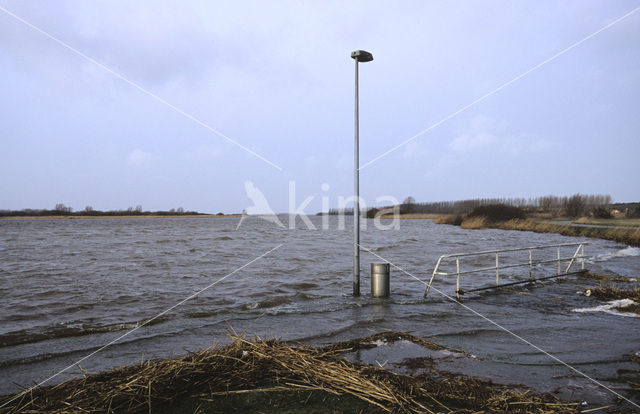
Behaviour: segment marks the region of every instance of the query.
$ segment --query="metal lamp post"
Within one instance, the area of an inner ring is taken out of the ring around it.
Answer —
[[[359,115],[358,66],[359,62],[369,62],[373,60],[372,53],[362,50],[356,50],[351,53],[351,57],[355,60],[355,129],[354,162],[354,208],[353,212],[354,226],[354,251],[353,274],[353,296],[360,296],[360,222],[359,199]]]

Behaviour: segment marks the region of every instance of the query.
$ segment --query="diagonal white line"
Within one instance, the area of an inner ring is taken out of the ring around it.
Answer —
[[[584,38],[574,43],[552,56],[496,88],[447,116],[399,144],[395,146],[359,167],[359,171],[380,159],[393,152],[438,126],[498,92],[508,86],[557,58],[614,25],[640,10],[639,6]]]
[[[196,292],[141,324],[123,334],[106,344],[58,372],[26,390],[18,394],[11,399],[0,405],[1,408],[7,405],[25,394],[30,392],[77,365],[90,358],[99,352],[110,346],[139,329],[193,298],[239,271],[276,250],[284,244],[282,243],[248,262]]]
[[[183,116],[237,146],[247,152],[260,159],[278,170],[282,171],[281,167],[262,156],[200,120],[165,100],[157,95],[125,77],[125,76],[111,69],[85,54],[68,44],[13,13],[0,5],[0,10],[26,25],[27,26],[40,33],[90,62],[130,85],[159,102],[167,106]]]
[[[640,409],[640,405],[637,404],[593,378],[572,366],[568,364],[517,334],[475,310],[463,303],[432,286],[430,287],[432,289],[449,300],[456,303],[481,318],[490,323],[540,352],[546,355],[552,359],[591,381]],[[359,246],[364,250],[382,260],[390,264],[390,265],[418,281],[428,286],[428,283],[420,279],[409,272],[396,265],[367,248],[360,245]]]

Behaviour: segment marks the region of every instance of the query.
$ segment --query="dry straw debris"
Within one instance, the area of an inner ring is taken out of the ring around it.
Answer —
[[[610,300],[629,299],[640,303],[640,288],[624,289],[619,288],[614,286],[606,286],[593,289],[592,294],[593,296],[603,300],[612,301]]]
[[[57,413],[80,412],[151,412],[158,408],[167,409],[185,399],[195,399],[215,405],[223,395],[241,395],[259,392],[277,392],[299,390],[324,393],[337,398],[341,396],[354,397],[369,404],[370,412],[403,412],[412,413],[496,411],[546,413],[556,412],[569,413],[579,412],[577,404],[561,402],[551,394],[536,395],[529,392],[474,379],[442,373],[436,376],[419,375],[415,376],[400,375],[381,368],[350,362],[341,356],[356,349],[369,347],[376,338],[391,341],[402,339],[411,341],[433,349],[443,349],[440,345],[404,333],[389,332],[373,336],[317,348],[299,344],[289,344],[276,340],[248,340],[239,336],[232,336],[233,342],[223,347],[207,349],[178,359],[146,362],[138,366],[122,367],[112,371],[70,380],[57,385],[35,389],[25,394],[0,411],[5,412],[42,412]],[[325,412],[317,407],[311,411]]]

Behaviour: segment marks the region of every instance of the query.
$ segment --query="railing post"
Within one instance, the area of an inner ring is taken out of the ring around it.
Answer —
[[[560,275],[561,273],[561,265],[560,260],[561,258],[560,247],[557,247],[557,275]]]
[[[459,289],[460,275],[460,266],[459,259],[457,256],[456,261],[457,278],[456,281],[456,295],[457,299],[460,299]]]
[[[584,244],[581,244],[582,252],[581,269],[581,270],[585,270],[585,257],[584,248]]]
[[[532,251],[533,250],[529,249],[529,278],[532,279]]]
[[[497,251],[496,253],[496,257],[495,261],[496,265],[496,286],[500,285],[499,284],[499,255]]]
[[[567,274],[572,266],[580,256],[580,253],[582,245],[581,243],[576,250],[567,267],[565,271]]]
[[[435,277],[439,269],[439,267],[443,258],[443,256],[440,256],[437,262],[433,272],[426,289],[424,295],[425,299],[426,298],[430,290],[430,288]]]

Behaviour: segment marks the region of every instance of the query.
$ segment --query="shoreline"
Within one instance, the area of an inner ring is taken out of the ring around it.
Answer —
[[[191,215],[187,214],[181,215],[164,215],[151,214],[147,215],[81,215],[77,216],[73,215],[58,215],[36,216],[16,216],[0,217],[0,220],[54,220],[77,219],[138,219],[151,218],[155,219],[170,218],[235,218],[242,217],[242,214],[227,214],[223,215],[213,214],[205,214]]]
[[[547,219],[530,218],[522,219],[515,219],[497,222],[492,222],[483,217],[468,218],[454,214],[404,214],[396,217],[402,219],[430,219],[436,224],[448,224],[471,230],[478,229],[496,229],[505,230],[528,231],[539,233],[551,233],[574,237],[598,238],[625,244],[634,247],[640,247],[640,226],[626,226],[595,224],[591,225],[587,222],[572,222],[559,224]],[[384,215],[381,219],[394,219],[393,215]]]

